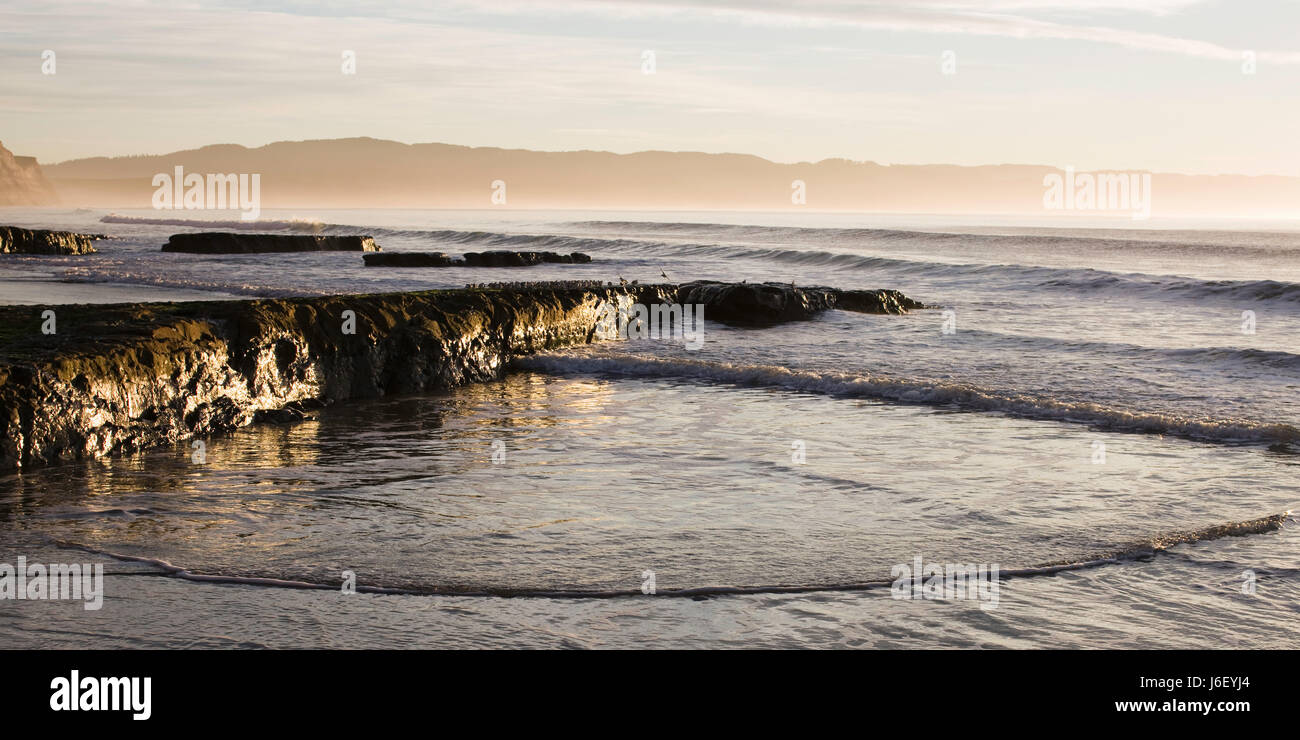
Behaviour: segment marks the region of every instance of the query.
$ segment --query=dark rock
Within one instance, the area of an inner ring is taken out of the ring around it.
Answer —
[[[314,251],[348,251],[379,252],[380,248],[370,236],[351,235],[343,236],[251,234],[241,233],[185,233],[172,235],[161,251],[207,254],[305,252]]]
[[[591,262],[591,256],[576,252],[566,255],[550,252],[487,251],[467,253],[459,260],[443,252],[420,252],[388,253],[362,256],[367,266],[399,267],[521,267],[549,263],[571,264]]]
[[[463,258],[464,265],[474,267],[511,267],[530,266],[546,263],[558,263],[567,264],[592,262],[590,256],[580,253],[573,253],[566,255],[550,252],[489,251],[478,253],[466,253]]]
[[[515,281],[474,284],[466,284],[466,289],[495,289],[518,290],[555,289],[604,289],[612,286],[609,282],[598,280],[551,280],[547,281]]]
[[[833,303],[823,291],[798,289],[791,286],[772,283],[757,284],[699,281],[678,286],[677,302],[685,304],[704,304],[708,318],[734,323],[769,323],[810,318],[815,314],[833,307]]]
[[[925,309],[925,305],[909,298],[897,290],[879,289],[877,290],[845,290],[837,291],[835,307],[839,309],[864,313],[889,314],[901,315],[912,309]]]
[[[312,409],[320,408],[323,404],[314,400],[290,403],[282,408],[256,411],[253,416],[253,423],[290,424],[317,419]]]
[[[708,318],[730,323],[745,324],[763,324],[808,319],[825,310],[838,309],[864,313],[902,314],[913,308],[925,307],[894,290],[843,290],[825,287],[799,287],[785,283],[725,283],[710,281],[698,281],[678,286],[676,296],[679,303],[704,304]]]
[[[511,356],[594,340],[601,303],[628,293],[611,288],[591,290],[467,290],[254,301],[57,306],[59,333],[45,336],[40,330],[42,307],[0,306],[0,470],[134,450],[227,431],[261,418],[279,421],[297,421],[296,405],[448,388],[501,376]],[[343,311],[354,311],[355,334],[343,334]]]
[[[74,255],[91,254],[97,252],[92,243],[96,240],[110,238],[105,235],[43,230],[32,230],[9,226],[0,226],[0,253],[56,255]]]
[[[682,285],[579,286],[538,284],[514,289],[476,289],[267,300],[58,306],[58,334],[41,334],[42,306],[0,306],[0,471],[134,450],[225,432],[257,420],[289,423],[309,418],[308,410],[337,401],[451,388],[500,376],[513,356],[596,340],[607,303],[705,303],[707,318],[753,322],[806,318],[844,299],[850,310],[900,311],[917,304],[892,291],[844,291],[773,284],[741,285],[705,282]],[[355,333],[344,333],[344,312],[349,310]]]
[[[401,267],[443,267],[456,265],[457,261],[446,253],[440,252],[416,253],[409,252],[403,253],[392,252],[388,253],[377,253],[364,253],[363,258],[366,266]]]

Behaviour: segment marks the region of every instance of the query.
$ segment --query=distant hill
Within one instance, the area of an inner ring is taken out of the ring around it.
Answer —
[[[34,157],[16,156],[0,143],[0,206],[11,206],[52,205],[57,203],[58,199],[53,188],[43,175],[40,167]]]
[[[750,155],[652,151],[627,154],[593,151],[550,152],[468,147],[435,143],[411,144],[366,138],[271,143],[254,149],[228,143],[161,155],[81,159],[45,166],[46,173],[67,205],[107,207],[150,207],[153,176],[183,166],[187,173],[260,174],[262,208],[329,207],[492,208],[493,182],[504,181],[507,208],[671,209],[676,210],[750,209],[952,213],[1043,213],[1044,177],[1061,170],[1033,165],[891,165],[834,159],[811,163],[781,164]],[[1202,176],[1152,174],[1154,215],[1243,215],[1300,217],[1300,177]],[[793,180],[806,183],[806,205],[791,203]]]

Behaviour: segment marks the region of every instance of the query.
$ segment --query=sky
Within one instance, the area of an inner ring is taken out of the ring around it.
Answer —
[[[847,0],[647,0],[633,3],[607,0],[312,2],[0,2],[0,140],[12,151],[50,163],[81,157],[163,153],[221,142],[257,146],[276,141],[364,136],[402,141],[556,150],[741,152],[785,163],[840,158],[892,164],[1039,164],[1090,170],[1300,175],[1300,0],[920,0],[906,3]],[[355,74],[344,74],[343,52],[355,54]],[[52,75],[43,56],[54,51]]]

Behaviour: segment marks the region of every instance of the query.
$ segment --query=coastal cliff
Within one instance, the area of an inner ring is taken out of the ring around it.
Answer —
[[[513,356],[614,337],[600,325],[604,304],[699,302],[719,318],[756,310],[785,319],[803,317],[834,306],[838,296],[860,292],[787,286],[693,283],[684,285],[478,289],[245,301],[36,307],[0,306],[0,471],[134,450],[227,431],[255,421],[293,421],[310,409],[338,401],[450,388],[501,376]],[[878,313],[898,313],[919,305],[892,291],[878,291]],[[860,298],[855,305],[873,308]]]
[[[59,200],[53,187],[45,177],[35,158],[16,156],[0,143],[0,206],[40,206],[57,204]]]

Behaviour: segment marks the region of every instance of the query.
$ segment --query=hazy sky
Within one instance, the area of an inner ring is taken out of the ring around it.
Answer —
[[[0,138],[10,150],[52,162],[83,156],[156,153],[226,142],[255,146],[279,140],[368,136],[406,141],[545,149],[744,151],[786,163],[835,157],[891,163],[1026,164],[1204,173],[1300,174],[1300,3],[1295,0],[924,0],[906,3],[845,0],[606,1],[598,0],[344,3],[290,2],[98,3],[0,0]],[[356,75],[341,73],[342,50],[356,51]],[[55,51],[56,74],[42,74],[42,51]],[[643,52],[655,52],[655,74],[643,74]],[[1242,72],[1247,49],[1256,55],[1255,74]],[[944,52],[952,51],[956,74],[943,74]]]

